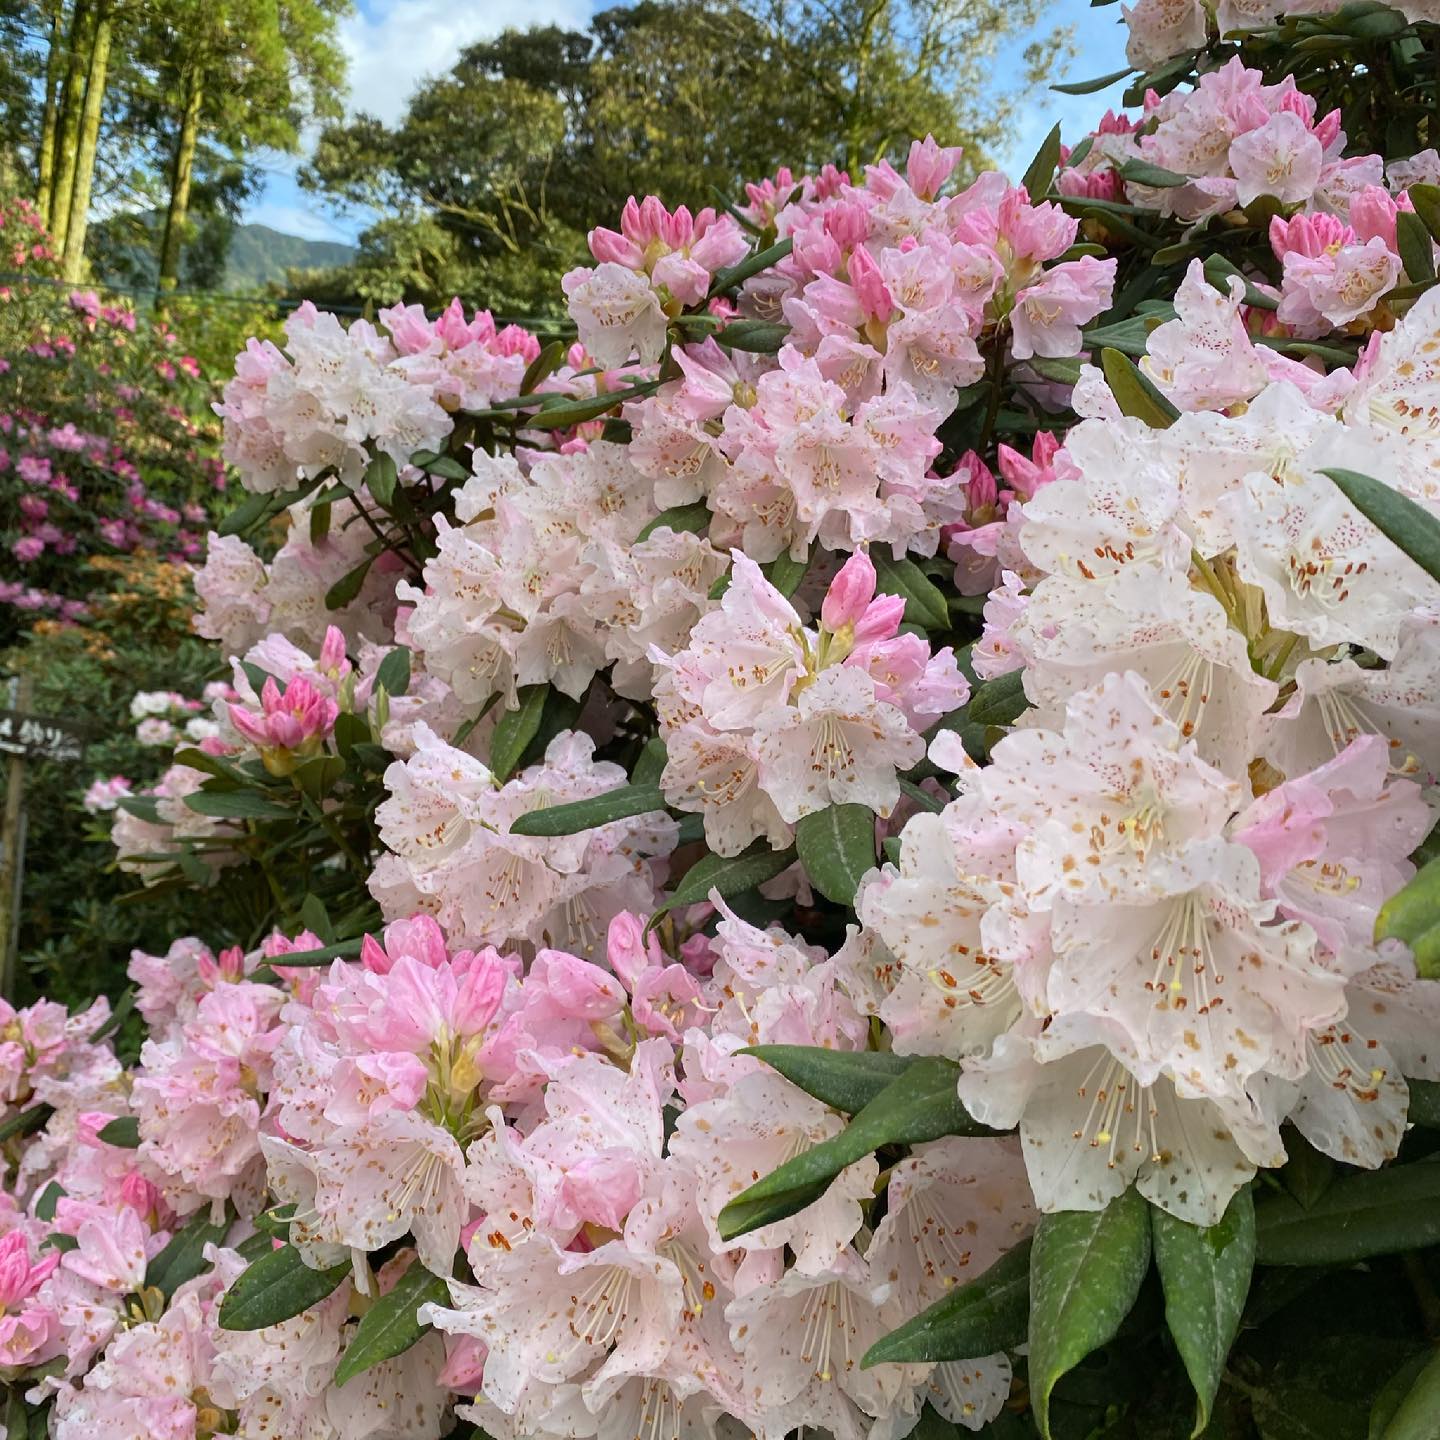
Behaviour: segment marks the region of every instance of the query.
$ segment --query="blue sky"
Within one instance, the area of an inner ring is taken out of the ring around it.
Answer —
[[[553,22],[582,28],[597,5],[614,0],[459,0],[360,0],[356,10],[342,25],[342,42],[350,61],[350,107],[393,120],[402,114],[407,97],[420,79],[445,72],[464,46],[512,27]],[[278,154],[264,157],[264,188],[247,209],[245,219],[305,238],[352,241],[366,222],[363,216],[349,215],[302,191],[294,179],[298,158]],[[1109,73],[1124,66],[1123,37],[1118,4],[1092,10],[1087,0],[1055,0],[1038,28],[1041,34],[1058,24],[1074,27],[1077,55],[1061,79],[1076,80]],[[999,157],[1012,174],[1022,170],[1056,119],[1070,144],[1087,132],[1109,104],[1118,104],[1118,89],[1078,98],[1047,93],[1025,113],[1008,152]],[[1020,73],[1026,36],[1003,49],[997,60],[998,71]]]

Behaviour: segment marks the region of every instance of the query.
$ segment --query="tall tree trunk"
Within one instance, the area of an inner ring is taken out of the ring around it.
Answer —
[[[48,218],[51,203],[61,84],[65,60],[64,45],[64,0],[51,0],[50,11],[51,19],[45,78],[45,95],[37,162],[36,204],[42,216]]]
[[[203,99],[201,67],[198,62],[189,67],[185,79],[184,103],[172,166],[169,200],[162,236],[157,283],[161,291],[173,289],[178,283],[181,255],[186,237],[190,191]]]
[[[63,250],[68,221],[83,110],[83,103],[93,37],[95,9],[90,0],[75,0],[69,31],[67,64],[57,128],[55,156],[49,207],[45,218],[56,250]]]
[[[82,275],[96,152],[107,77],[112,34],[111,8],[105,0],[100,0],[90,60],[62,264],[62,277],[69,282],[78,281]]]

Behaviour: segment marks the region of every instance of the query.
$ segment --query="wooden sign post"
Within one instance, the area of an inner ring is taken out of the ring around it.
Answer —
[[[14,1000],[26,832],[25,789],[27,760],[48,760],[71,763],[81,760],[85,752],[85,729],[61,718],[30,714],[33,683],[28,675],[9,681],[9,709],[0,709],[0,751],[8,755],[4,816],[0,834],[0,997]]]

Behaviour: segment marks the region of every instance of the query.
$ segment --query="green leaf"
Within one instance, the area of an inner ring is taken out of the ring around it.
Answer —
[[[160,823],[157,797],[149,795],[130,795],[118,797],[117,804],[120,809],[152,824]]]
[[[1346,497],[1374,526],[1434,579],[1440,582],[1440,521],[1408,497],[1367,475],[1341,468],[1325,468],[1320,471],[1333,481]]]
[[[1249,1186],[1237,1191],[1220,1222],[1208,1229],[1185,1223],[1157,1207],[1151,1207],[1151,1228],[1155,1258],[1164,1291],[1166,1321],[1197,1397],[1196,1423],[1192,1434],[1198,1436],[1207,1426],[1249,1292],[1255,1253],[1254,1201]]]
[[[928,630],[944,631],[950,628],[948,609],[944,595],[913,560],[907,558],[897,561],[884,552],[877,551],[871,557],[876,569],[877,589],[881,592],[902,597],[905,601],[905,619]]]
[[[1142,419],[1152,428],[1168,428],[1179,415],[1179,411],[1154,385],[1129,358],[1116,349],[1106,347],[1100,353],[1101,367],[1122,414]]]
[[[220,1328],[233,1331],[251,1331],[266,1328],[298,1315],[328,1297],[351,1274],[351,1263],[347,1261],[325,1270],[313,1270],[307,1266],[293,1245],[287,1244],[255,1261],[239,1276],[221,1300],[219,1322]]]
[[[985,682],[976,688],[965,708],[966,717],[974,723],[986,726],[1008,726],[1013,724],[1029,705],[1023,687],[1022,671],[1012,671]]]
[[[1061,152],[1061,125],[1057,121],[1041,144],[1025,173],[1021,182],[1033,203],[1038,203],[1049,190],[1060,162]]]
[[[1426,863],[1403,888],[1384,902],[1377,916],[1374,934],[1377,943],[1387,939],[1398,939],[1413,947],[1425,933],[1440,924],[1440,857]]]
[[[960,1067],[948,1060],[934,1056],[917,1059],[854,1117],[843,1131],[788,1161],[731,1200],[720,1212],[715,1225],[725,1241],[804,1208],[844,1169],[884,1145],[920,1143],[952,1135],[993,1134],[975,1121],[961,1104],[956,1091]]]
[[[1414,211],[1425,226],[1431,237],[1440,240],[1440,187],[1422,183],[1411,186],[1407,192],[1414,207]]]
[[[656,735],[647,741],[635,763],[631,775],[631,786],[658,786],[668,760],[665,741]]]
[[[518,394],[523,395],[532,394],[538,385],[559,367],[564,361],[568,348],[563,340],[555,339],[546,344],[527,368],[522,379]]]
[[[393,648],[384,656],[376,673],[377,683],[382,686],[390,696],[405,696],[410,684],[412,667],[411,653],[408,647],[401,645]]]
[[[734,321],[714,335],[715,343],[724,348],[752,353],[775,354],[784,345],[790,334],[790,326],[783,324],[755,319]]]
[[[134,1116],[125,1116],[111,1120],[97,1132],[100,1140],[105,1143],[120,1148],[134,1149],[139,1147],[140,1141],[138,1118]]]
[[[311,757],[298,764],[292,772],[293,779],[306,795],[317,802],[326,796],[344,774],[346,767],[346,761],[338,755],[319,754]]]
[[[1408,281],[1415,284],[1435,279],[1435,268],[1432,247],[1433,242],[1427,226],[1418,214],[1399,210],[1396,215],[1397,245]]]
[[[461,481],[468,479],[472,471],[453,457],[448,455],[439,455],[423,467],[428,474],[434,475],[446,480]]]
[[[1112,1339],[1130,1310],[1149,1267],[1151,1249],[1150,1206],[1132,1187],[1098,1211],[1065,1211],[1041,1216],[1031,1251],[1031,1310],[1029,1328],[1029,1383],[1031,1400],[1042,1437],[1051,1440],[1050,1399],[1057,1382],[1092,1352]]]
[[[340,609],[352,602],[358,595],[363,586],[374,558],[370,557],[344,575],[329,588],[324,599],[325,608],[329,610]]]
[[[26,1134],[43,1126],[54,1113],[54,1107],[43,1102],[20,1111],[0,1124],[0,1144],[16,1136]]]
[[[262,793],[245,790],[213,791],[201,790],[184,797],[186,807],[198,813],[218,818],[268,820],[293,818],[294,813],[291,808],[277,803]]]
[[[862,1369],[883,1363],[936,1363],[1013,1350],[1025,1341],[1030,1303],[1030,1261],[1032,1242],[1027,1239],[1001,1256],[988,1270],[955,1289],[871,1346],[861,1361]]]
[[[273,957],[271,964],[286,967],[310,967],[326,964],[337,958],[349,958],[360,954],[364,937],[354,937],[319,949],[291,952]]]
[[[1428,1129],[1440,1129],[1440,1082],[1409,1079],[1408,1084],[1410,1093],[1408,1119],[1414,1125]]]
[[[1370,1440],[1440,1440],[1440,1351],[1428,1351],[1420,1354],[1399,1372],[1393,1381],[1385,1386],[1376,1398],[1371,1415]]]
[[[239,505],[220,520],[216,527],[217,533],[223,537],[241,534],[249,530],[267,514],[275,497],[270,493],[257,493],[250,495]]]
[[[1055,359],[1039,356],[1034,356],[1024,363],[1044,378],[1058,384],[1074,385],[1078,382],[1083,362],[1079,357],[1070,357]]]
[[[789,255],[793,248],[793,240],[787,237],[764,250],[755,252],[734,266],[715,273],[709,291],[710,296],[720,295],[740,285],[749,278],[771,267]]]
[[[759,1058],[797,1087],[835,1109],[851,1115],[861,1110],[873,1100],[895,1079],[917,1061],[915,1057],[898,1056],[891,1052],[844,1052],[816,1046],[770,1044],[750,1047],[741,1052]]]
[[[1053,84],[1049,88],[1057,93],[1080,96],[1092,94],[1104,89],[1126,78],[1133,72],[1131,66],[1085,81],[1058,84]]]
[[[1428,1160],[1342,1177],[1307,1209],[1288,1193],[1271,1193],[1256,1203],[1256,1259],[1262,1266],[1345,1264],[1440,1242],[1440,1162]]]
[[[542,714],[551,689],[547,683],[520,687],[518,694],[519,705],[517,709],[503,711],[496,725],[491,744],[490,769],[496,780],[501,783],[508,779],[531,741],[539,730]]]
[[[801,818],[795,828],[796,850],[810,880],[824,896],[837,904],[851,906],[863,875],[875,867],[875,814],[866,806],[854,803],[833,805]]]
[[[667,528],[677,533],[700,533],[708,527],[711,519],[711,513],[706,503],[701,500],[687,505],[673,507],[662,512],[645,525],[636,538],[637,544],[646,540],[658,529]]]
[[[811,554],[808,550],[803,559],[795,560],[787,551],[761,567],[767,579],[785,598],[790,599],[802,583],[810,565]],[[729,579],[728,574],[721,579]]]
[[[1141,160],[1130,160],[1119,167],[1119,172],[1125,181],[1153,188],[1174,188],[1191,183],[1191,177]]]
[[[631,400],[642,398],[658,389],[661,382],[657,380],[633,385],[621,390],[605,391],[592,398],[568,401],[546,406],[536,414],[523,417],[520,422],[522,429],[547,429],[570,428],[597,418]]]
[[[210,1223],[210,1207],[206,1204],[191,1218],[148,1263],[144,1284],[160,1289],[167,1302],[180,1285],[200,1274],[208,1264],[203,1254],[206,1244],[222,1244],[229,1227],[228,1217],[217,1224]]]
[[[58,1181],[51,1181],[35,1200],[34,1212],[36,1217],[47,1222],[53,1222],[59,1200],[67,1194]]]
[[[419,1321],[417,1311],[423,1304],[448,1302],[449,1292],[446,1281],[433,1275],[417,1259],[406,1271],[387,1294],[378,1299],[362,1317],[334,1373],[334,1384],[342,1387],[350,1378],[406,1351],[420,1340],[428,1327]]]
[[[627,785],[581,801],[535,809],[519,816],[510,825],[510,834],[549,837],[574,834],[629,817],[664,810],[666,801],[657,786]]]
[[[372,459],[365,472],[365,484],[376,503],[387,511],[393,506],[398,480],[398,470],[394,460],[388,454],[380,453]]]
[[[707,900],[712,889],[725,898],[753,889],[778,875],[796,860],[794,846],[781,850],[773,850],[763,838],[733,858],[707,853],[688,870],[675,889],[652,913],[646,928],[647,933],[668,910]]]

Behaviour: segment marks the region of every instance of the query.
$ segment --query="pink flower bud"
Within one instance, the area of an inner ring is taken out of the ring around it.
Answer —
[[[907,163],[907,178],[912,190],[923,200],[933,201],[961,158],[964,150],[960,147],[940,147],[930,134],[924,140],[912,142]]]
[[[876,578],[875,568],[865,551],[856,551],[847,561],[832,581],[822,604],[821,621],[826,630],[837,631],[847,624],[854,625],[861,619],[875,594]]]

